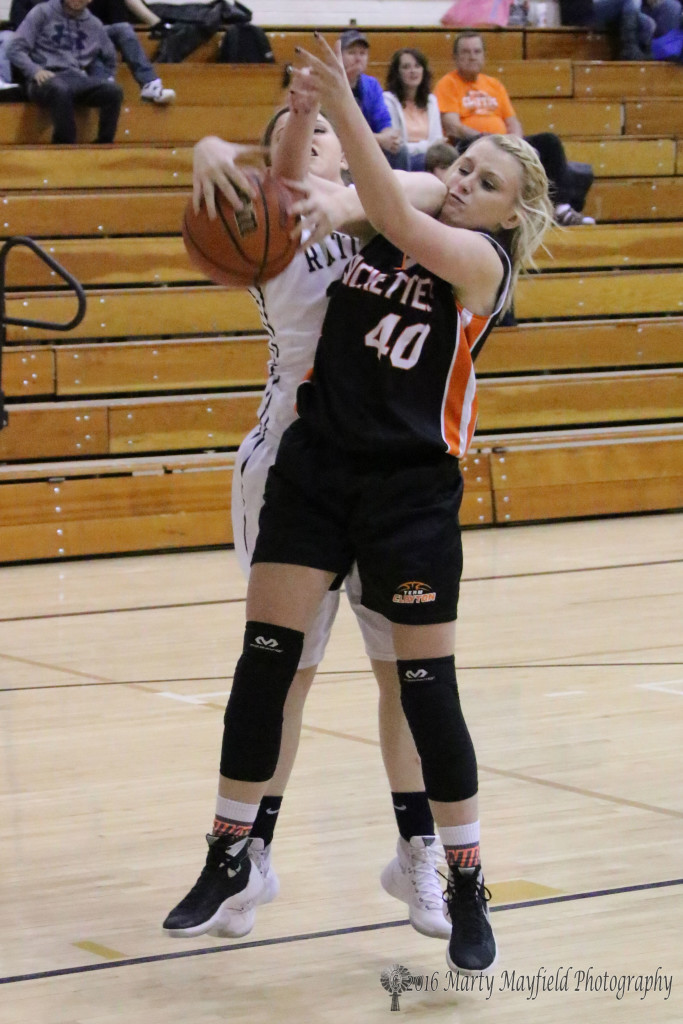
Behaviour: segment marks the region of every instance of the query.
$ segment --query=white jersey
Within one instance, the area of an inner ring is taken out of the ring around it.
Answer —
[[[296,389],[312,367],[327,305],[327,290],[329,285],[340,278],[349,259],[359,251],[360,246],[356,238],[334,231],[322,241],[298,253],[286,269],[272,280],[250,291],[258,306],[262,322],[269,339],[268,379],[259,412],[259,438],[277,447],[283,432],[295,420]]]

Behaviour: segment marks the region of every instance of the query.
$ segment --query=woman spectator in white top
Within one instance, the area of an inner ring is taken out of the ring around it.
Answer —
[[[400,131],[402,143],[406,145],[410,156],[410,170],[425,170],[425,152],[432,143],[442,140],[443,136],[437,99],[431,92],[431,75],[426,58],[422,52],[413,48],[403,48],[394,53],[388,69],[384,97],[392,119],[392,126]]]

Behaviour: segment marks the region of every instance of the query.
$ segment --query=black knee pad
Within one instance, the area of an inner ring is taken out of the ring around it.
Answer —
[[[460,801],[474,796],[478,789],[477,766],[473,744],[461,709],[456,680],[454,658],[450,657],[397,662],[401,689],[401,702],[421,760],[426,792],[430,799],[445,802]]]
[[[251,621],[246,624],[243,652],[236,667],[232,690],[226,707],[220,769],[222,776],[242,781],[261,782],[269,780],[275,772],[280,750],[283,710],[289,687],[297,669],[304,641],[304,634],[289,628]]]

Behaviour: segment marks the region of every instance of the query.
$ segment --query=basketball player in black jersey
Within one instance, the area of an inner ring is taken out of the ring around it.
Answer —
[[[281,435],[296,417],[296,389],[313,364],[331,284],[340,278],[349,260],[358,252],[369,226],[354,189],[345,187],[342,176],[346,167],[340,143],[330,123],[316,110],[296,114],[284,106],[269,121],[263,137],[273,171],[300,184],[301,227],[308,237],[290,265],[274,279],[251,291],[269,340],[268,378],[255,427],[241,444],[234,465],[231,510],[236,558],[248,579],[268,470],[275,460]],[[443,850],[437,839],[413,738],[402,710],[391,623],[362,605],[354,573],[345,580],[346,596],[360,628],[364,645],[379,687],[379,739],[398,829],[395,855],[380,874],[384,891],[407,904],[410,923],[421,934],[441,938],[450,936],[450,926],[444,917],[440,865]],[[304,703],[325,650],[340,599],[339,591],[329,591],[307,633],[299,664],[285,703],[278,765],[262,799],[250,836],[249,858],[265,880],[258,904],[222,912],[217,923],[212,914],[189,925],[192,936],[200,929],[221,937],[244,937],[256,922],[257,905],[272,901],[280,891],[273,855],[275,833],[282,801],[299,744]],[[197,210],[203,197],[209,217],[215,211],[215,189],[219,189],[233,206],[242,207],[233,187],[244,189],[239,160],[255,156],[254,152],[212,136],[201,140],[194,148],[194,191]],[[396,172],[412,204],[433,214],[442,206],[446,188],[431,174]],[[224,828],[222,799],[217,797],[212,836],[221,836]],[[188,938],[188,928],[167,929],[173,937]],[[354,235],[344,232],[350,223]]]
[[[465,453],[474,429],[477,406],[473,359],[497,316],[510,304],[512,285],[552,220],[547,180],[534,149],[513,136],[491,136],[473,143],[454,165],[444,206],[436,220],[410,207],[375,142],[350,91],[339,56],[318,39],[318,56],[302,53],[309,72],[296,78],[296,101],[304,108],[320,100],[336,126],[365,212],[379,235],[350,263],[330,299],[311,379],[298,389],[299,419],[285,432],[268,479],[248,588],[245,640],[225,714],[220,790],[229,819],[224,836],[214,841],[199,881],[164,922],[167,929],[256,900],[261,879],[250,867],[247,839],[262,795],[277,763],[284,701],[299,660],[304,635],[324,594],[357,562],[364,604],[392,621],[403,707],[420,755],[425,785],[450,866],[446,902],[452,929],[446,958],[451,968],[472,974],[492,969],[497,956],[480,861],[476,757],[459,701],[454,662],[454,627],[463,554],[457,516],[463,489],[457,459]]]

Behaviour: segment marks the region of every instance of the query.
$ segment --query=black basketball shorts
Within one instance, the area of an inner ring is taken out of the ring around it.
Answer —
[[[267,562],[303,565],[331,572],[341,581],[356,560],[362,587],[362,604],[396,623],[422,625],[455,620],[462,567],[462,547],[458,515],[464,486],[456,459],[439,453],[412,464],[354,458],[316,437],[299,419],[284,433],[275,463],[269,472],[252,563]]]

